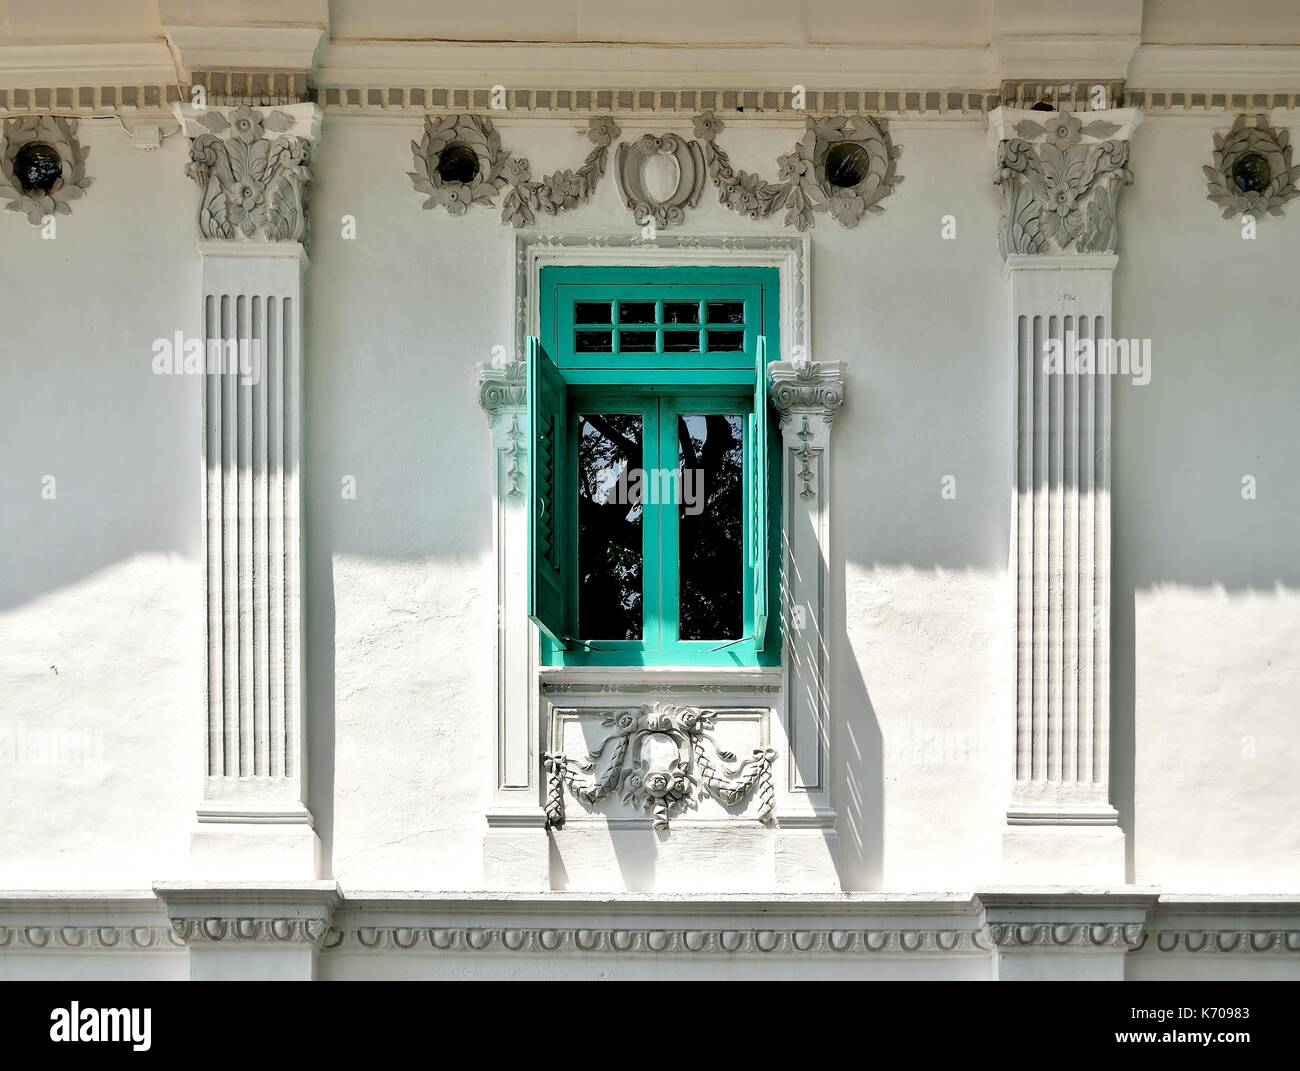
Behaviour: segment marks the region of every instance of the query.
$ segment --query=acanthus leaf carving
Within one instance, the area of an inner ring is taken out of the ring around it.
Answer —
[[[777,754],[770,748],[755,748],[750,758],[742,760],[719,746],[713,736],[715,710],[655,703],[631,709],[602,712],[602,728],[609,730],[590,753],[580,760],[555,751],[544,756],[548,777],[546,807],[548,826],[559,829],[565,821],[564,787],[583,803],[594,806],[621,790],[623,802],[651,814],[656,829],[667,829],[670,819],[696,804],[705,792],[727,806],[737,806],[753,795],[758,801],[757,819],[765,824],[772,821],[775,799],[771,768]]]
[[[1070,113],[1057,113],[1043,123],[1023,118],[1011,127],[1016,136],[998,143],[996,184],[1003,190],[1004,200],[999,242],[1003,257],[1014,254],[1075,253],[1112,253],[1117,245],[1116,213],[1119,188],[1134,180],[1128,166],[1128,141],[1108,139],[1122,127],[1104,119],[1085,122]],[[1084,137],[1109,140],[1083,141]]]

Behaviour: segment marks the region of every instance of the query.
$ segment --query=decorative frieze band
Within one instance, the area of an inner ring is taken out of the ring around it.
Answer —
[[[991,944],[1000,949],[1097,948],[1112,948],[1130,950],[1140,946],[1143,936],[1143,926],[1139,923],[1050,923],[989,924],[986,928]]]
[[[181,947],[184,943],[170,928],[155,926],[84,926],[32,926],[0,927],[0,950],[65,951],[168,951]]]
[[[175,939],[187,945],[210,942],[288,942],[320,946],[329,931],[328,922],[324,916],[317,918],[216,917],[202,918],[178,918],[171,921]]]
[[[649,954],[680,955],[815,955],[828,953],[890,955],[986,955],[992,948],[982,930],[838,929],[604,929],[433,927],[362,927],[331,931],[323,948],[451,952],[518,953],[605,955]]]

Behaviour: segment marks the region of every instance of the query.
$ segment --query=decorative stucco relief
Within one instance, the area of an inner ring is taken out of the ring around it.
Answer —
[[[1069,113],[1055,113],[1041,122],[1024,118],[1011,127],[1016,136],[998,145],[996,185],[1001,187],[1004,197],[999,242],[1002,254],[1087,253],[1114,253],[1117,242],[1116,209],[1120,189],[1134,178],[1127,167],[1129,148],[1126,140],[1110,140],[1122,127],[1102,118],[1086,122]]]
[[[85,169],[89,148],[81,146],[77,138],[77,120],[48,116],[31,116],[5,120],[3,130],[3,151],[0,155],[0,197],[8,201],[7,210],[24,213],[31,224],[41,226],[46,217],[72,212],[70,202],[83,196],[93,180],[86,176]]]
[[[814,227],[814,213],[829,212],[842,226],[855,227],[865,213],[883,213],[880,203],[903,178],[895,170],[902,148],[891,141],[886,120],[862,116],[807,119],[805,133],[789,154],[778,157],[778,182],[768,182],[756,174],[732,168],[728,154],[715,142],[724,124],[709,111],[695,117],[695,134],[704,144],[705,162],[722,204],[753,219],[764,219],[785,208],[784,224],[804,230]]]
[[[202,238],[217,240],[302,241],[305,235],[307,187],[312,177],[309,168],[310,139],[291,132],[299,122],[285,110],[265,111],[242,106],[231,109],[212,107],[191,111],[187,125],[204,128],[192,138],[187,174],[202,188],[197,227]]]
[[[676,929],[489,927],[411,927],[373,926],[331,930],[324,946],[329,951],[337,948],[439,952],[622,954],[641,953],[698,955],[809,954],[832,952],[848,954],[987,955],[991,948],[983,930],[943,929],[792,929],[680,928]]]
[[[683,223],[685,209],[697,205],[708,177],[703,150],[698,142],[684,139],[672,134],[658,136],[646,134],[631,145],[619,144],[615,175],[622,198],[637,224],[644,226],[652,222],[657,228]],[[649,170],[657,165],[670,171],[671,189],[664,189],[657,195],[651,190],[652,182]]]
[[[772,765],[777,753],[766,746],[752,750],[752,757],[742,760],[718,744],[713,735],[716,710],[656,703],[626,710],[601,711],[601,727],[608,731],[591,752],[582,759],[570,758],[562,752],[549,752],[543,757],[549,774],[546,807],[548,825],[557,829],[564,823],[564,786],[582,802],[594,806],[620,790],[623,802],[653,815],[655,829],[667,829],[669,820],[695,804],[705,792],[727,806],[739,805],[753,794],[758,801],[758,820],[768,824],[772,819],[774,804]]]
[[[508,187],[502,206],[501,221],[518,228],[535,222],[537,213],[556,215],[589,201],[606,169],[609,146],[622,132],[610,116],[591,117],[586,136],[595,146],[579,168],[558,170],[534,182],[527,158],[513,158],[490,119],[465,113],[438,117],[427,115],[422,140],[411,143],[415,170],[407,174],[417,192],[427,195],[423,208],[444,207],[453,216],[463,215],[471,205],[493,205],[497,194]]]
[[[263,942],[287,942],[320,945],[329,931],[329,920],[323,916],[314,918],[214,917],[204,918],[176,918],[172,920],[172,928],[176,938],[186,944],[223,941],[238,942],[252,941]]]
[[[1222,218],[1230,219],[1239,214],[1258,220],[1263,215],[1283,216],[1285,204],[1297,196],[1296,182],[1300,180],[1300,167],[1292,167],[1292,149],[1289,129],[1269,127],[1263,118],[1240,115],[1227,135],[1214,132],[1213,165],[1204,165],[1203,170],[1208,180],[1208,198],[1222,209]]]
[[[784,428],[796,417],[817,417],[829,426],[843,405],[845,396],[844,368],[840,362],[803,361],[773,362],[769,367],[770,381],[769,396]]]

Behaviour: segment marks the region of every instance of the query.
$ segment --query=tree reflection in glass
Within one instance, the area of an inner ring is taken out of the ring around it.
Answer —
[[[639,640],[642,636],[643,598],[643,544],[642,539],[643,503],[628,501],[629,473],[642,468],[643,417],[635,414],[579,414],[578,419],[578,635],[590,639]]]
[[[679,507],[680,529],[680,638],[684,640],[740,639],[743,634],[743,520],[744,516],[743,457],[744,419],[738,415],[685,415],[678,417],[678,449],[682,498]]]

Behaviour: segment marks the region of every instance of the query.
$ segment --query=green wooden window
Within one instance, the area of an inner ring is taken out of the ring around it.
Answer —
[[[772,269],[547,268],[542,271],[541,337],[529,340],[530,476],[530,613],[541,629],[543,663],[569,665],[778,665],[780,631],[768,603],[777,558],[768,536],[778,504],[772,472],[778,459],[770,434],[766,367],[778,334],[777,273]]]

